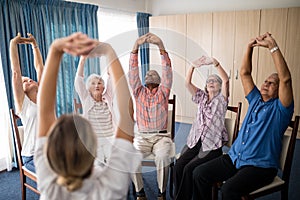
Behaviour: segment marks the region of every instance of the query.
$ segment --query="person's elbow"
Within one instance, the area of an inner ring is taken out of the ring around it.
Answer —
[[[228,89],[229,91],[229,78],[228,78],[224,80],[223,79],[223,83],[227,91]]]
[[[279,77],[279,81],[281,81],[279,83],[284,85],[287,86],[291,86],[292,84],[292,80],[291,75],[289,72],[288,74],[282,77]]]

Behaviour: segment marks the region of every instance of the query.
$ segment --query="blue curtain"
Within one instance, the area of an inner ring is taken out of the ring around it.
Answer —
[[[140,48],[139,52],[140,52],[141,65],[142,81],[144,84],[144,78],[146,74],[149,69],[149,44],[147,43],[140,46]],[[146,13],[142,13],[138,12],[137,15],[137,21],[138,33],[139,37],[149,32],[149,17],[153,15]]]
[[[11,81],[11,74],[9,58],[9,46],[10,40],[20,32],[23,37],[27,37],[26,33],[32,33],[36,39],[45,62],[46,56],[50,45],[56,38],[68,36],[74,32],[82,32],[93,38],[98,38],[98,29],[97,14],[98,6],[93,5],[69,2],[58,0],[0,0],[0,46],[4,77],[7,90],[9,106],[13,108],[13,99]],[[57,100],[57,112],[58,116],[64,113],[68,113],[72,112],[73,98],[76,96],[74,90],[74,79],[79,58],[68,55],[64,55],[61,65],[58,81]],[[36,80],[36,75],[33,63],[33,54],[30,45],[19,45],[19,54],[22,74]],[[99,59],[90,59],[87,63],[89,66],[88,73],[100,73]]]

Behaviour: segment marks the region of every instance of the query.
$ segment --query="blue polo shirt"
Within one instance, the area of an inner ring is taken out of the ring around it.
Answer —
[[[294,112],[294,102],[292,102],[290,106],[286,107],[283,106],[278,98],[272,99],[266,102],[262,101],[261,95],[256,86],[246,97],[248,101],[249,105],[247,113],[237,137],[230,150],[229,155],[232,161],[235,165],[237,169],[241,168],[243,166],[248,165],[265,168],[279,168],[279,160],[282,147],[282,139]]]

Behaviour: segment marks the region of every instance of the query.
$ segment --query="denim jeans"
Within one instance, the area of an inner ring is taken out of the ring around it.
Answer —
[[[33,159],[33,156],[27,157],[29,156],[22,156],[23,163],[25,167],[29,170],[33,172],[35,172],[35,167]]]

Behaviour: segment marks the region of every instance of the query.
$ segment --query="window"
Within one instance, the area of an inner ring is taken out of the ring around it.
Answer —
[[[136,20],[136,13],[127,12],[105,8],[99,8],[98,13],[98,18],[99,40],[101,41],[110,43],[115,50],[126,74],[128,71],[128,66],[130,53],[134,44],[135,40],[137,39],[138,35]],[[106,64],[101,62],[101,73],[103,76],[106,71]]]
[[[1,132],[0,135],[0,171],[5,169],[10,170],[11,170],[12,166],[11,165],[11,156],[9,151],[11,148],[9,141],[9,135],[11,134],[10,127],[10,120],[8,108],[8,104],[6,92],[5,82],[2,68],[1,55],[0,56],[0,94],[1,92],[0,99],[0,108],[1,112],[0,119],[1,124],[0,127]]]

